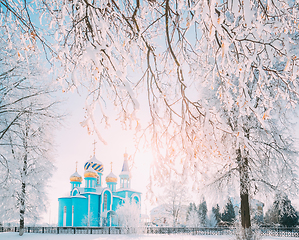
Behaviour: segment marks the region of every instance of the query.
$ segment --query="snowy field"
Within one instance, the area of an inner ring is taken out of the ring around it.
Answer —
[[[17,240],[15,239],[22,240],[199,240],[197,239],[204,240],[234,240],[233,236],[213,236],[191,235],[193,236],[187,235],[109,235],[103,234],[99,235],[95,234],[90,235],[86,234],[79,234],[75,235],[71,234],[63,234],[59,235],[55,234],[50,234],[26,233],[21,237],[16,233],[0,233],[0,240]],[[264,237],[263,240],[295,240],[299,239],[299,238],[289,237]]]

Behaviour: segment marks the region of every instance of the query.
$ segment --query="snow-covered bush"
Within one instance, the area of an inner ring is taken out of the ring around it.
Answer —
[[[193,209],[189,211],[187,217],[187,226],[190,227],[200,227],[200,221],[198,213],[196,209]]]
[[[137,233],[143,229],[141,229],[140,214],[141,214],[139,205],[134,202],[135,201],[130,202],[130,200],[126,199],[123,205],[119,207],[116,211],[116,212],[118,216],[119,225],[122,226],[126,233]]]

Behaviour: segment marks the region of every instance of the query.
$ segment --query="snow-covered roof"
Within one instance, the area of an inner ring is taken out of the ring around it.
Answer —
[[[87,198],[84,196],[80,195],[77,195],[73,196],[70,197],[74,198]]]
[[[123,172],[129,172],[128,160],[126,159],[125,159],[123,164],[122,171]]]
[[[125,198],[115,195],[113,195],[113,198],[118,198],[124,200],[125,200]]]
[[[91,167],[90,167],[84,172],[91,172],[96,173],[98,172]]]
[[[97,187],[95,188],[97,193],[102,193],[104,189],[103,187]]]
[[[103,163],[96,158],[95,155],[88,161],[91,162],[103,165]]]
[[[75,173],[70,176],[70,181],[73,182],[82,182],[82,178],[78,172],[76,171]]]
[[[86,193],[91,194],[102,195],[102,193],[106,190],[112,191],[109,189],[111,188],[105,187],[97,187],[95,188],[96,192],[83,192],[80,194],[85,194]]]
[[[79,173],[77,171],[70,176],[72,177],[81,177]]]
[[[117,183],[117,178],[112,172],[112,171],[107,175],[106,180],[106,182],[109,183],[114,182],[112,183]]]
[[[111,172],[106,176],[112,178],[117,178],[116,175]]]
[[[129,191],[138,193],[143,194],[141,192],[133,190],[134,189],[124,188],[119,188],[121,189],[117,189],[115,192]]]
[[[130,177],[130,172],[129,167],[128,160],[125,154],[123,165],[122,168],[122,170],[119,176],[123,176],[125,175],[129,177]]]
[[[98,176],[97,171],[92,168],[94,167],[90,167],[88,168],[87,168],[84,174],[85,179],[86,178],[88,177],[97,178]]]
[[[66,196],[62,197],[57,198],[59,199],[68,198],[72,198],[72,196]]]

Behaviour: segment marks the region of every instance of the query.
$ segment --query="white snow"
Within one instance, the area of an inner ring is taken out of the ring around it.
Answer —
[[[114,234],[110,235],[104,234],[74,234],[76,235],[70,234],[46,234],[30,233],[26,233],[21,237],[16,233],[0,233],[0,239],[3,240],[16,240],[14,239],[23,240],[75,240],[122,240],[179,240],[199,240],[197,239],[204,240],[233,240],[233,236],[214,236],[192,235],[150,235],[152,234],[144,235],[118,235]],[[264,237],[263,240],[298,240],[299,238],[289,237]]]

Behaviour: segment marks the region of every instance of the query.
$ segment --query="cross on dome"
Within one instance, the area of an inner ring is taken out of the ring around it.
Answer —
[[[96,145],[97,141],[96,143],[95,139],[93,144],[94,146],[93,154],[95,155]]]
[[[112,171],[112,166],[113,162],[109,163],[111,164],[111,173]]]
[[[127,148],[125,148],[124,158],[127,159],[128,157]]]

